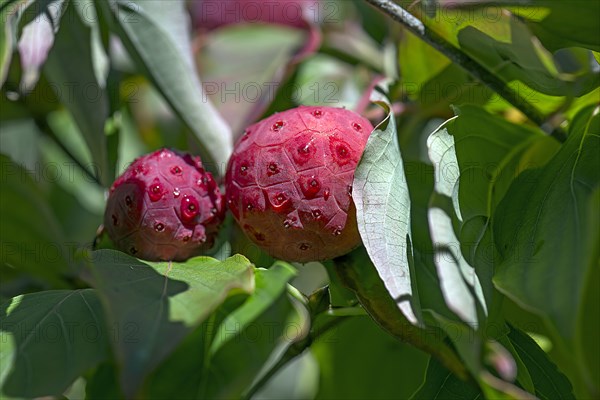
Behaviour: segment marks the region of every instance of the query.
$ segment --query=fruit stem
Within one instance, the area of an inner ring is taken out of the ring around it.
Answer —
[[[498,94],[520,111],[533,122],[549,133],[553,137],[563,143],[566,139],[566,134],[560,127],[554,126],[548,120],[540,111],[528,102],[515,91],[507,86],[505,82],[492,73],[470,56],[451,44],[436,32],[426,26],[423,22],[400,6],[390,0],[365,0],[370,4],[396,21],[400,23],[411,32],[447,57],[466,71],[476,79]]]

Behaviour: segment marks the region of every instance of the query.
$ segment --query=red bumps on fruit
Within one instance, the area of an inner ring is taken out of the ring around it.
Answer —
[[[349,110],[330,107],[299,107],[269,117],[248,128],[237,143],[229,163],[226,178],[226,191],[227,203],[239,225],[250,239],[274,257],[289,261],[305,262],[330,259],[345,254],[360,244],[354,205],[351,197],[354,172],[373,127],[368,120]]]
[[[183,261],[212,247],[225,212],[223,198],[211,174],[205,171],[199,158],[165,149],[137,158],[113,184],[110,190],[104,217],[104,225],[110,237],[118,248],[139,258],[152,261],[164,260]]]

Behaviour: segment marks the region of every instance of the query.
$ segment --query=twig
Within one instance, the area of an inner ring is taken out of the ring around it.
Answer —
[[[524,99],[516,92],[509,87],[500,79],[495,75],[486,69],[474,59],[459,49],[455,47],[434,31],[430,29],[420,20],[400,6],[389,0],[365,0],[369,3],[389,16],[396,21],[404,25],[408,30],[439,51],[470,74],[476,79],[498,94],[511,104],[518,109],[534,123],[541,127],[547,127],[547,120],[542,113]],[[566,139],[566,135],[562,129],[558,128],[554,128],[549,134],[563,143]]]

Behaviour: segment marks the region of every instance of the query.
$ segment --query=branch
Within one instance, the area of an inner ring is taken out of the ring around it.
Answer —
[[[365,0],[370,4],[403,25],[411,32],[433,47],[469,73],[476,79],[498,94],[524,114],[530,120],[542,128],[548,128],[548,122],[542,113],[509,87],[499,78],[490,72],[475,60],[461,50],[455,47],[434,31],[430,29],[420,20],[400,6],[389,0]],[[566,134],[558,127],[551,130],[550,135],[561,142],[566,141]]]

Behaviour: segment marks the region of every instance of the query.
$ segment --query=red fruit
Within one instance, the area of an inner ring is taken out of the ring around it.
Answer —
[[[254,23],[258,22],[285,25],[298,28],[305,28],[309,26],[307,20],[316,20],[323,10],[317,0],[280,0],[268,1],[246,0],[197,0],[192,3],[192,13],[195,27],[206,29],[213,29],[221,26],[242,23]]]
[[[211,174],[205,171],[199,158],[165,149],[137,158],[113,184],[110,190],[104,217],[104,225],[109,235],[118,248],[136,257],[152,261],[159,260],[183,261],[212,247],[220,225],[224,218],[224,210],[223,198]]]
[[[351,198],[351,190],[354,172],[373,127],[368,120],[349,110],[330,107],[300,107],[276,114],[249,127],[237,143],[229,163],[226,178],[226,192],[227,202],[236,220],[249,238],[274,257],[290,261],[304,262],[329,259],[345,254],[360,244],[354,205]]]

